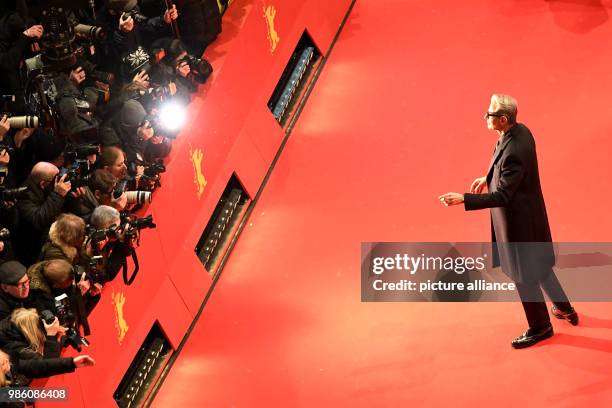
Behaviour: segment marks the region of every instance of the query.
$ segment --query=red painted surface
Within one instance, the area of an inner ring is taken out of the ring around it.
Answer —
[[[120,277],[105,288],[100,303],[89,318],[93,334],[89,337],[92,345],[85,351],[96,359],[96,367],[78,370],[76,374],[53,377],[46,382],[46,387],[61,386],[69,387],[72,397],[69,406],[108,407],[115,405],[111,396],[154,322],[158,321],[173,347],[177,347],[199,308],[211,284],[211,278],[195,255],[194,249],[222,192],[234,172],[252,197],[256,194],[285,134],[267,109],[267,102],[302,32],[308,29],[322,52],[326,52],[350,4],[348,0],[334,2],[274,0],[270,2],[235,0],[224,17],[224,30],[217,42],[207,50],[206,55],[215,68],[214,76],[198,93],[188,109],[189,122],[175,143],[162,181],[163,187],[156,192],[148,212],[153,214],[158,229],[144,231],[138,251],[141,270],[132,286],[125,287]],[[268,39],[264,6],[276,6],[275,28],[281,40],[272,54]],[[120,343],[112,294],[122,294],[125,299],[123,311],[128,330]],[[201,170],[207,183],[199,196],[191,154],[199,149],[203,155]]]
[[[612,221],[609,212],[610,117],[608,109],[612,86],[610,6],[603,2],[487,0],[447,1],[358,0],[322,74],[193,332],[156,399],[153,406],[260,407],[352,407],[405,406],[430,407],[606,407],[612,404],[612,306],[608,303],[575,304],[582,320],[578,327],[554,320],[555,336],[532,349],[512,350],[509,342],[527,327],[520,303],[452,304],[430,303],[360,303],[360,242],[365,241],[488,241],[490,220],[487,212],[466,213],[460,208],[444,208],[436,197],[447,191],[463,191],[487,168],[497,135],[487,131],[482,117],[492,92],[509,92],[519,100],[519,118],[533,130],[537,144],[541,177],[553,234],[557,241],[611,241]]]

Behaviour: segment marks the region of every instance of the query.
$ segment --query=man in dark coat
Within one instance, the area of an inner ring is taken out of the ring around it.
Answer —
[[[20,263],[16,261],[9,261],[0,264],[0,320],[10,317],[11,313],[18,308],[29,308],[34,307],[40,310],[38,300],[41,293],[37,290],[30,290],[30,279],[26,272],[26,268]]]
[[[14,114],[22,114],[27,112],[24,100],[24,87],[19,75],[20,71],[19,68],[22,61],[27,55],[29,46],[43,35],[43,29],[42,25],[32,25],[30,21],[22,16],[16,1],[3,1],[0,7],[0,89],[2,89],[2,94],[11,94],[15,95],[15,100],[14,104],[11,108]]]
[[[578,322],[578,315],[572,307],[553,271],[555,260],[551,234],[540,182],[534,138],[526,126],[516,122],[517,106],[515,99],[507,95],[492,95],[490,106],[485,116],[489,130],[495,130],[500,136],[486,176],[476,179],[471,186],[470,194],[448,193],[438,197],[446,206],[464,203],[465,211],[491,208],[491,224],[493,247],[493,266],[501,266],[503,271],[514,280],[529,324],[529,329],[511,342],[514,348],[527,347],[554,335],[541,288],[545,291],[554,304],[552,312],[555,317],[567,320],[575,326]],[[488,193],[482,193],[486,186]]]
[[[17,202],[20,218],[20,228],[16,237],[18,254],[20,261],[29,266],[37,260],[39,252],[46,238],[50,226],[61,212],[65,199],[71,188],[71,182],[66,180],[66,175],[58,178],[59,169],[50,163],[40,162],[33,167],[30,175],[24,185],[28,187],[27,197]]]

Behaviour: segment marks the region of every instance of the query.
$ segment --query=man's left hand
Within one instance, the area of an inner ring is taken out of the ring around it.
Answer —
[[[168,9],[164,14],[163,18],[166,24],[170,24],[171,22],[172,21],[177,19],[178,17],[178,12],[176,8],[176,5],[172,5],[172,8]]]
[[[451,192],[449,192],[438,197],[441,202],[446,206],[458,205],[464,202],[464,195],[459,193]]]

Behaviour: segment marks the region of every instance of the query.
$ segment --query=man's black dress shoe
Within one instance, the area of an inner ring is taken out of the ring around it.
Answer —
[[[525,348],[533,345],[545,339],[550,338],[554,334],[552,324],[542,329],[537,330],[529,329],[522,335],[516,338],[512,342],[512,347],[517,348]]]
[[[551,310],[552,315],[557,318],[559,319],[563,319],[569,321],[572,325],[576,326],[578,324],[579,320],[578,316],[576,312],[573,307],[568,311],[563,311],[559,309],[555,306],[553,306]]]

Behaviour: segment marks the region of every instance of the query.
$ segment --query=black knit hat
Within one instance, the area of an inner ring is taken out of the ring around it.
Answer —
[[[144,121],[146,116],[146,112],[142,105],[138,101],[130,99],[124,103],[121,109],[120,114],[120,125],[128,129],[135,129]]]
[[[12,285],[16,285],[19,281],[26,273],[26,269],[20,262],[14,261],[9,261],[1,264],[0,267],[0,283],[5,284]]]

